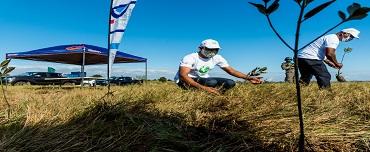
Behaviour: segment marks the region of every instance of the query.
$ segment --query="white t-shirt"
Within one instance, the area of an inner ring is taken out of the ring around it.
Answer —
[[[224,67],[228,67],[229,65],[225,59],[220,55],[216,55],[213,57],[208,59],[202,58],[197,54],[199,53],[192,53],[190,54],[185,56],[180,62],[180,66],[187,67],[191,69],[190,73],[188,75],[189,77],[194,78],[202,77],[203,78],[208,78],[209,76],[209,71],[213,69],[216,65],[222,68]],[[177,84],[179,81],[179,73],[178,71],[174,79]]]
[[[298,51],[298,58],[310,59],[323,60],[324,60],[326,52],[326,48],[332,48],[336,49],[338,47],[339,43],[339,39],[336,34],[330,34],[320,38],[301,50]]]

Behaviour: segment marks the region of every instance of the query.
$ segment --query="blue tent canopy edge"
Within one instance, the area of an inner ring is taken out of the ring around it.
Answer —
[[[6,53],[6,59],[20,59],[40,61],[54,62],[59,63],[79,65],[83,65],[108,64],[108,49],[106,48],[91,45],[83,44],[74,44],[70,45],[63,45],[39,49],[25,52],[10,53]],[[129,63],[146,62],[148,59],[117,51],[114,63]],[[85,61],[83,61],[83,55],[85,55]]]

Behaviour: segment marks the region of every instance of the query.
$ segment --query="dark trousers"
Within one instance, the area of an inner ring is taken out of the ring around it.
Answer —
[[[330,88],[330,84],[331,76],[326,67],[323,61],[320,60],[308,59],[299,58],[298,61],[298,65],[300,73],[301,74],[300,81],[307,85],[308,85],[314,75],[317,80],[317,82],[319,86],[319,88]]]
[[[193,80],[202,85],[215,88],[221,87],[220,88],[221,91],[225,91],[229,89],[234,87],[236,85],[235,81],[231,80],[232,79],[222,78],[214,77],[211,77],[207,78],[192,78]],[[189,85],[184,82],[180,79],[180,82],[176,83],[179,84],[177,85],[184,89],[188,89],[190,88]]]

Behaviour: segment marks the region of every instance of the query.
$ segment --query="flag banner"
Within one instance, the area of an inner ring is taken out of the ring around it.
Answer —
[[[108,69],[109,68],[108,78],[111,76],[112,66],[114,62],[115,56],[120,44],[128,22],[131,15],[133,9],[134,9],[136,2],[136,0],[113,0],[112,2],[112,6],[110,14],[110,34],[109,32],[110,39],[109,46],[110,44],[109,57]]]

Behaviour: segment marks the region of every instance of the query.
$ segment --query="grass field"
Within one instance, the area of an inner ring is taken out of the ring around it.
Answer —
[[[268,83],[260,85],[241,84],[221,96],[210,95],[202,91],[188,91],[182,90],[172,83],[149,82],[143,85],[134,85],[121,87],[117,86],[112,88],[113,96],[104,96],[107,88],[89,88],[26,86],[7,86],[7,93],[12,110],[11,119],[6,119],[6,103],[1,100],[0,123],[0,151],[170,151],[285,151],[297,151],[299,129],[295,95],[295,85],[283,83]],[[302,88],[302,93],[307,151],[370,151],[370,83],[363,82],[359,83],[334,83],[331,91],[325,90],[319,90],[315,84]]]

